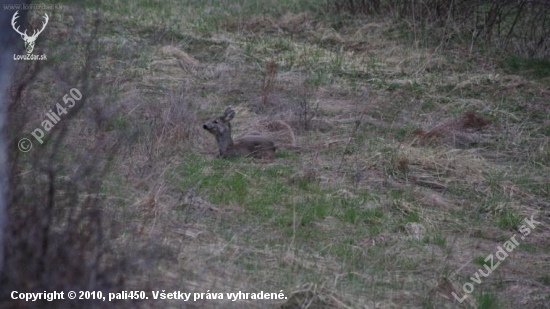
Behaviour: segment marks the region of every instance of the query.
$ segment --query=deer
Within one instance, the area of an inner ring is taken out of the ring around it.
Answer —
[[[17,16],[18,12],[19,11],[16,11],[12,18],[11,24],[14,30],[19,34],[20,34],[25,43],[25,48],[28,54],[31,54],[34,48],[35,44],[35,42],[39,34],[42,33],[46,26],[48,22],[49,18],[46,12],[44,17],[45,21],[43,24],[42,29],[37,32],[34,30],[32,35],[30,36],[26,35],[27,30],[26,29],[23,33],[19,31],[19,27],[18,25],[16,29],[16,25],[15,23],[16,19],[20,17],[21,16]]]
[[[228,106],[221,116],[215,117],[202,124],[204,129],[215,136],[219,151],[218,157],[226,158],[243,156],[246,157],[252,157],[271,160],[273,159],[277,148],[272,138],[269,137],[258,132],[251,132],[239,137],[234,140],[231,135],[231,125],[230,121],[234,118],[235,112],[231,106]]]

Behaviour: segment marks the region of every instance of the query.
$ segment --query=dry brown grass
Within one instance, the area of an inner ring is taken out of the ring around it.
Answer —
[[[456,146],[482,141],[479,131],[493,122],[486,118],[478,116],[475,112],[466,112],[460,116],[452,119],[446,120],[427,131],[423,131],[422,129],[416,129],[410,134],[419,140],[414,140],[414,142],[426,143],[427,142],[439,142],[443,141],[448,143],[452,143]]]
[[[475,289],[498,298],[500,308],[545,306],[550,289],[544,275],[549,249],[545,238],[550,234],[548,213],[548,137],[541,133],[548,120],[544,115],[548,87],[542,82],[504,73],[495,68],[478,65],[467,53],[411,46],[399,40],[397,25],[387,20],[329,20],[310,12],[273,15],[255,12],[238,15],[221,14],[218,7],[158,7],[147,9],[116,1],[106,13],[100,41],[105,49],[95,79],[100,85],[95,93],[90,93],[90,102],[70,124],[65,146],[79,148],[103,141],[96,153],[102,154],[115,145],[121,145],[101,188],[103,216],[111,219],[113,253],[131,256],[126,283],[129,289],[233,292],[284,291],[287,301],[204,301],[193,303],[150,301],[144,306],[219,308],[386,308],[414,307],[445,308],[479,306],[481,297],[478,293],[459,306],[451,296],[481,266],[472,260],[490,253],[516,230],[514,219],[534,215],[543,223],[499,269]],[[232,104],[237,112],[233,125],[234,136],[253,130],[271,134],[280,146],[298,146],[308,150],[299,154],[282,148],[273,162],[216,159],[216,142],[199,124]],[[45,96],[48,75],[39,75],[35,90],[24,94],[29,98]],[[29,128],[40,120],[40,112],[28,115]],[[132,17],[115,11],[131,5]],[[112,23],[121,23],[115,35],[107,31]],[[312,112],[304,116],[304,98]],[[69,164],[79,158],[67,157]]]

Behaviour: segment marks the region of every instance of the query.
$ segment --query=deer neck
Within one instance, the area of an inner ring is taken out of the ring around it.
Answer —
[[[231,131],[227,130],[225,133],[220,135],[216,136],[216,140],[218,145],[219,151],[222,156],[226,155],[228,151],[234,144],[233,140],[231,136]]]

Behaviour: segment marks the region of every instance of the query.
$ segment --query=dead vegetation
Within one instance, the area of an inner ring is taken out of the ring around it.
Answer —
[[[110,137],[100,115],[85,120],[77,118],[86,108],[89,115],[95,110],[87,107],[97,103],[97,97],[91,95],[93,89],[98,87],[99,81],[92,79],[90,75],[98,60],[97,43],[99,15],[91,14],[85,22],[90,26],[88,36],[73,35],[72,40],[83,48],[79,53],[69,53],[74,48],[69,44],[60,44],[57,53],[66,57],[67,63],[75,63],[78,56],[83,60],[82,66],[74,69],[63,66],[51,66],[45,63],[32,61],[16,63],[8,98],[11,132],[36,132],[39,128],[44,134],[42,144],[33,139],[34,149],[24,154],[16,147],[11,147],[9,152],[10,166],[7,236],[3,245],[6,249],[5,267],[0,276],[0,308],[27,308],[32,305],[11,298],[11,291],[55,291],[59,292],[82,291],[114,292],[125,285],[125,274],[129,269],[124,256],[118,256],[110,239],[116,235],[111,227],[117,223],[105,215],[106,206],[109,202],[100,191],[112,165],[112,160],[126,144],[121,135]],[[49,110],[62,118],[55,121],[52,129],[46,129],[44,123],[50,120],[37,121],[37,110]],[[56,102],[62,102],[63,95],[76,88],[81,95],[71,108],[62,109]],[[45,85],[44,80],[55,80],[55,93],[48,93],[48,100],[41,88]],[[80,26],[72,24],[64,24],[57,27],[78,31]],[[97,306],[100,300],[92,300],[80,306],[85,308]],[[35,50],[40,53],[54,52],[40,44]],[[10,143],[15,146],[20,135],[11,134]],[[117,302],[105,305],[109,307],[124,307],[128,304]],[[78,18],[83,18],[83,11],[76,9],[72,11]],[[43,302],[44,307],[61,306]],[[86,131],[86,139],[77,137]]]
[[[427,131],[423,131],[422,129],[416,129],[411,134],[416,138],[414,142],[425,143],[430,142],[441,143],[441,142],[449,144],[454,147],[464,147],[473,144],[477,144],[483,141],[483,137],[480,133],[483,128],[491,124],[493,122],[486,118],[478,116],[475,112],[470,111],[463,114],[461,116],[446,120]]]
[[[63,156],[51,156],[55,148],[37,147],[30,159],[17,152],[14,174],[21,181],[12,196],[25,196],[26,208],[14,209],[14,217],[28,233],[14,233],[31,240],[32,248],[42,246],[39,221],[49,213],[57,221],[49,234],[82,249],[73,260],[60,242],[47,261],[55,267],[57,257],[65,259],[71,275],[47,277],[89,282],[90,276],[77,277],[91,269],[91,260],[103,265],[105,290],[123,288],[149,291],[147,306],[206,308],[470,308],[544,308],[550,289],[546,272],[549,251],[549,166],[548,118],[544,111],[546,82],[505,72],[495,59],[463,49],[447,50],[412,44],[398,35],[403,29],[391,19],[363,17],[354,19],[335,16],[333,20],[309,10],[274,13],[267,12],[283,7],[278,3],[250,9],[251,2],[182,5],[153,2],[147,7],[114,0],[105,8],[98,39],[103,51],[90,79],[97,88],[89,89],[89,103],[65,125],[69,128],[58,149]],[[232,122],[235,137],[251,130],[269,133],[281,148],[271,163],[245,159],[216,159],[216,142],[200,125],[230,104],[238,115]],[[459,304],[449,293],[459,292],[484,259],[516,231],[522,219],[533,214],[541,224],[492,275],[478,285],[465,303]],[[65,80],[37,74],[32,87],[23,88],[15,113],[21,116],[17,132],[31,132],[43,115],[33,107],[44,108],[60,95]],[[160,289],[194,292],[283,291],[287,300],[267,301],[152,301],[150,291]],[[53,212],[40,210],[50,184],[54,184],[56,205]],[[50,180],[51,162],[67,165]],[[96,157],[106,165],[80,164]],[[23,266],[25,249],[13,257]],[[90,249],[101,235],[100,253]],[[48,146],[56,142],[64,130],[57,130]],[[124,274],[124,287],[117,279]],[[36,203],[26,205],[35,195]]]
[[[457,1],[441,0],[404,1],[394,0],[329,0],[326,7],[328,12],[389,16],[406,20],[413,28],[415,35],[424,36],[429,33],[448,42],[455,37],[463,36],[465,41],[470,41],[471,45],[477,44],[505,49],[512,48],[516,54],[529,57],[541,58],[549,56],[550,49],[548,44],[549,32],[542,29],[548,28],[548,15],[550,11],[550,6],[545,1],[530,1],[524,0],[514,1],[462,0]],[[424,33],[416,31],[424,27]],[[429,40],[427,36],[423,39]]]

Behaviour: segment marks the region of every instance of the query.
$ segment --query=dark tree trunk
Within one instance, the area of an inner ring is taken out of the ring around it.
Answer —
[[[0,274],[3,270],[4,260],[4,236],[7,219],[7,209],[8,175],[8,143],[6,134],[8,97],[6,93],[12,77],[14,66],[14,62],[13,55],[22,44],[20,36],[14,31],[5,26],[11,24],[11,20],[15,11],[3,8],[5,4],[10,4],[16,2],[9,0],[0,0],[0,24],[4,28],[0,32]],[[26,10],[20,10],[19,13],[20,18],[16,21],[20,24],[24,23],[26,16]]]

